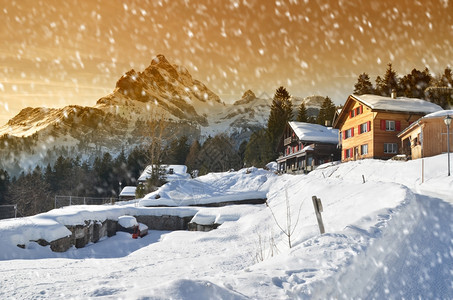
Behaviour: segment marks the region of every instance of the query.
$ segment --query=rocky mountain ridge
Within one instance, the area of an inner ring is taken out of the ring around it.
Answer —
[[[64,148],[76,155],[86,155],[98,151],[118,152],[122,149],[128,150],[144,142],[144,133],[147,129],[146,121],[153,117],[163,118],[167,124],[165,133],[168,140],[184,135],[193,140],[215,135],[219,133],[227,133],[233,137],[238,145],[249,138],[252,132],[266,126],[272,101],[266,93],[258,97],[250,90],[246,91],[241,98],[232,104],[226,104],[212,91],[201,82],[192,78],[186,68],[169,63],[165,56],[159,55],[153,59],[148,67],[141,72],[129,70],[118,80],[112,93],[99,99],[94,107],[85,107],[72,105],[61,108],[25,108],[0,129],[0,152],[3,164],[14,163],[21,168],[27,168],[39,161],[51,160],[57,149]],[[300,99],[294,96],[296,106]]]

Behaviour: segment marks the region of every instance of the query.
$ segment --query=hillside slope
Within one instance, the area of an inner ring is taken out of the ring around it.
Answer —
[[[0,298],[29,298],[38,293],[50,298],[62,296],[81,298],[93,297],[128,298],[234,299],[355,298],[448,298],[453,294],[450,267],[453,263],[453,228],[450,223],[453,212],[451,193],[445,194],[441,190],[451,191],[453,179],[446,176],[445,164],[446,154],[425,159],[425,182],[421,183],[420,160],[406,162],[366,160],[322,167],[307,175],[279,176],[260,170],[210,174],[211,189],[245,191],[252,182],[261,184],[260,190],[267,190],[269,209],[264,205],[200,209],[203,219],[216,219],[223,223],[218,229],[208,232],[154,232],[142,239],[134,240],[124,233],[80,249],[72,249],[64,253],[55,253],[32,242],[27,243],[26,249],[17,248],[13,242],[30,233],[20,228],[33,228],[34,232],[51,224],[75,221],[94,213],[113,217],[119,209],[136,208],[134,203],[111,207],[97,207],[83,206],[57,210],[30,218],[0,221],[0,241],[7,252],[2,252],[0,267],[4,275],[0,280]],[[319,234],[311,200],[314,194],[321,199],[324,209],[322,215],[326,230],[324,235]],[[287,237],[280,231],[275,220],[285,229],[289,203],[293,232],[291,237],[293,247],[289,249]],[[183,187],[191,194],[188,181]],[[443,199],[433,197],[433,190]],[[194,187],[200,185],[194,180]]]

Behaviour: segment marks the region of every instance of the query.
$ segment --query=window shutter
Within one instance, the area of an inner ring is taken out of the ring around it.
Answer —
[[[349,113],[349,117],[352,118],[352,109]]]
[[[380,128],[381,130],[385,130],[386,128],[386,120],[382,120],[379,122],[381,122],[380,124]]]
[[[344,152],[344,158],[345,158],[349,157],[347,155],[348,151],[347,153],[348,149],[345,149]]]
[[[354,127],[352,127],[351,130],[351,137],[354,137]]]
[[[371,121],[368,121],[367,124],[367,130],[368,132],[371,131]]]
[[[343,134],[343,140],[346,139],[346,130],[342,132]]]
[[[395,121],[396,132],[397,131],[401,131],[401,121]]]
[[[363,133],[361,131],[361,125],[359,125],[358,128],[358,134],[359,134]]]

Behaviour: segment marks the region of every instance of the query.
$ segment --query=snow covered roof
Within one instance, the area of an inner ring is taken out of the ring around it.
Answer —
[[[400,137],[404,135],[407,132],[411,130],[416,126],[421,123],[425,120],[429,119],[442,118],[442,119],[446,117],[448,115],[452,117],[453,119],[453,110],[440,110],[442,111],[437,111],[429,114],[419,119],[415,122],[413,123],[405,129],[400,133],[399,132],[398,137]]]
[[[120,196],[135,196],[136,188],[136,186],[125,186],[122,190],[120,194]]]
[[[422,119],[435,118],[442,117],[446,117],[448,115],[452,117],[453,119],[453,110],[440,110],[442,111],[437,111],[429,114],[423,117]]]
[[[163,165],[160,167],[165,168],[166,178],[166,180],[169,181],[177,179],[185,179],[190,178],[190,174],[187,173],[187,166],[183,165]],[[148,165],[142,173],[138,179],[138,181],[146,181],[151,175],[153,167],[153,165]],[[171,169],[173,170],[171,173]]]
[[[436,104],[423,100],[415,98],[399,97],[395,99],[390,97],[386,97],[375,95],[367,94],[365,95],[351,95],[352,97],[366,105],[375,110],[382,110],[403,112],[424,113],[430,113],[442,110],[442,108]]]
[[[338,137],[339,129],[333,129],[330,127],[326,127],[321,125],[301,122],[289,122],[289,124],[297,136],[301,141],[314,142],[320,142],[336,144],[338,143]]]

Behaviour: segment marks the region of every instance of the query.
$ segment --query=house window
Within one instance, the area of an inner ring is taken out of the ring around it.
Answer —
[[[395,121],[390,120],[386,120],[386,129],[384,130],[389,131],[395,131]]]
[[[396,154],[397,152],[397,144],[395,143],[384,143],[384,153],[392,154]]]
[[[363,113],[363,107],[362,105],[358,107],[355,107],[357,108],[351,110],[350,113],[350,118],[352,118],[358,115]]]
[[[358,130],[359,134],[365,133],[370,131],[371,127],[371,122],[369,121],[367,122],[362,124],[358,126]]]
[[[355,115],[358,115],[363,113],[363,106],[362,105],[358,107],[355,109]]]
[[[361,155],[365,155],[368,154],[368,144],[365,144],[360,146]]]
[[[354,136],[354,129],[352,128],[349,129],[344,131],[343,134],[343,139],[346,139]]]
[[[353,149],[351,148],[349,149],[345,149],[344,152],[344,158],[348,158],[352,157],[352,151]]]
[[[401,131],[401,121],[387,120],[381,120],[381,130],[390,131]]]

